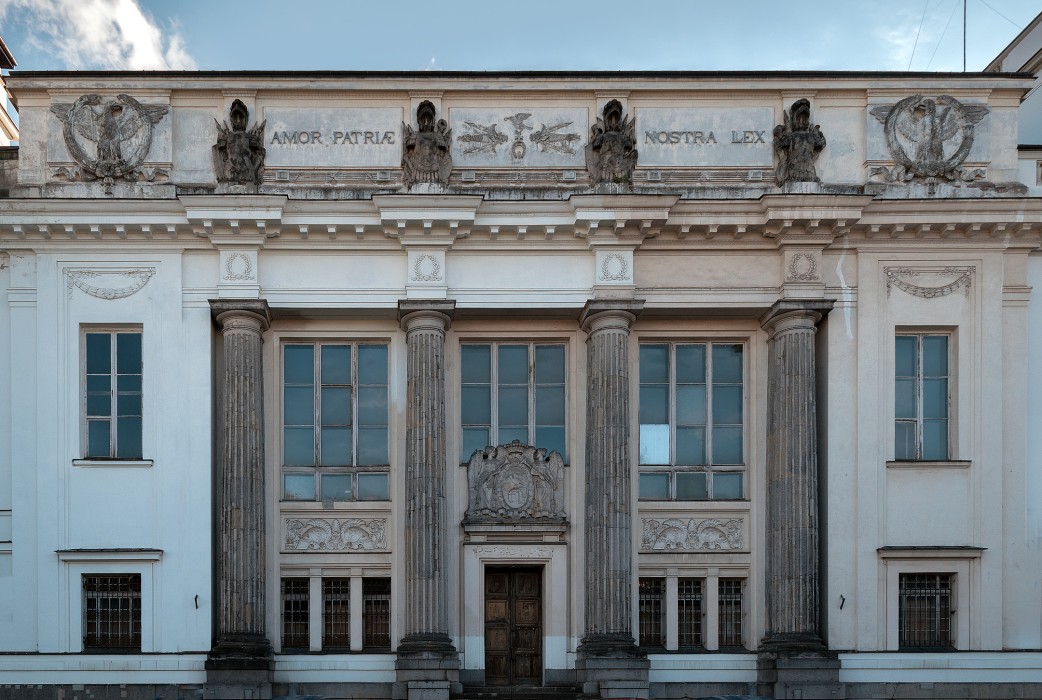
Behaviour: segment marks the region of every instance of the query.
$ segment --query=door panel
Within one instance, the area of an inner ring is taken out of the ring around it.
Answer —
[[[542,572],[540,568],[490,567],[485,569],[485,673],[487,685],[541,685],[542,669],[542,600]]]

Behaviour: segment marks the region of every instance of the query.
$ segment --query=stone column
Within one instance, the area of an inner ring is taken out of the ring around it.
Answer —
[[[832,307],[832,300],[795,301],[781,300],[763,318],[763,328],[768,332],[766,510],[766,635],[760,646],[760,670],[761,692],[785,692],[788,698],[790,689],[801,688],[801,697],[831,697],[832,686],[838,679],[838,662],[822,641],[820,622],[820,603],[816,375],[815,326]]]
[[[255,682],[266,680],[271,667],[272,649],[265,630],[265,480],[262,333],[269,327],[270,315],[266,301],[222,299],[210,301],[212,311],[223,335],[223,373],[221,389],[220,477],[217,481],[215,563],[218,598],[218,611],[215,644],[207,661],[208,679],[213,680],[216,671],[221,683]]]
[[[586,456],[585,475],[585,633],[578,650],[577,666],[586,694],[616,698],[621,691],[629,697],[648,697],[648,662],[635,643],[632,630],[633,564],[630,434],[631,409],[628,340],[630,326],[643,305],[643,301],[589,301],[580,320],[588,336]]]
[[[458,655],[448,634],[446,484],[445,337],[454,309],[455,301],[402,300],[399,304],[399,313],[407,344],[407,397],[406,420],[404,560],[405,566],[405,592],[398,599],[404,603],[404,634],[397,648],[395,697],[422,697],[426,700],[447,699],[451,691],[460,690],[458,679]]]

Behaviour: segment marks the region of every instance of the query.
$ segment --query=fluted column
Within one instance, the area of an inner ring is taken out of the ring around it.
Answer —
[[[218,630],[211,660],[226,668],[264,668],[271,657],[271,646],[265,631],[265,545],[264,431],[262,334],[271,321],[267,303],[262,300],[211,300],[211,308],[223,335],[223,379],[220,392],[222,424],[220,439],[221,463],[217,507],[216,572],[219,596]]]
[[[399,655],[430,652],[446,655],[457,654],[448,635],[447,584],[447,550],[445,369],[444,364],[446,333],[454,307],[453,301],[404,301],[399,304],[402,327],[407,333],[407,386],[405,480],[405,519],[404,542],[405,552],[404,635],[398,648]]]
[[[585,633],[579,651],[587,655],[637,653],[632,630],[632,581],[633,551],[630,483],[630,410],[628,338],[630,326],[644,302],[588,302],[581,322],[588,336],[585,508]]]
[[[804,649],[823,649],[819,617],[820,593],[819,566],[819,539],[815,336],[817,323],[831,307],[831,302],[783,302],[778,303],[766,317],[763,326],[769,334],[768,348],[766,500],[766,635],[761,648]]]

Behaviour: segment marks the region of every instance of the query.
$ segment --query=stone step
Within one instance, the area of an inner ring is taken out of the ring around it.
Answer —
[[[521,686],[465,686],[462,693],[458,696],[454,696],[455,700],[576,700],[581,693],[581,689],[576,686],[549,686],[543,687]]]

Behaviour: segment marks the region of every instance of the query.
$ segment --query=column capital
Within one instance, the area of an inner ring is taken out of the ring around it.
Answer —
[[[835,300],[829,299],[801,300],[795,299],[779,299],[760,319],[761,327],[773,337],[777,333],[802,327],[813,329],[822,318],[833,308]]]
[[[589,333],[610,328],[628,331],[632,323],[642,310],[645,303],[645,300],[610,300],[592,299],[587,301],[580,315],[580,326],[585,332]]]
[[[248,319],[257,324],[257,330],[262,333],[270,327],[271,313],[267,301],[263,299],[211,299],[209,302],[214,319],[223,328],[229,328],[229,321]]]
[[[402,329],[408,332],[421,329],[434,330],[444,333],[448,329],[455,314],[455,300],[411,300],[405,299],[398,302],[398,316]]]

